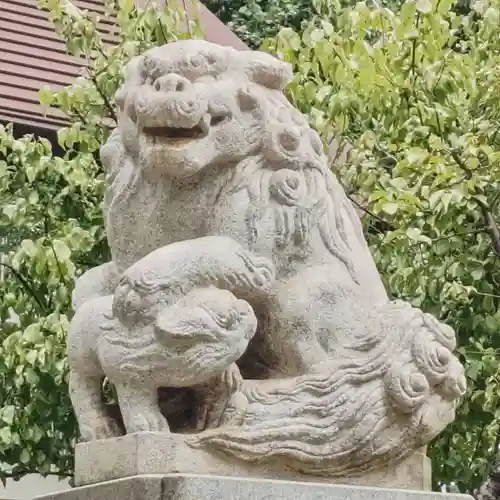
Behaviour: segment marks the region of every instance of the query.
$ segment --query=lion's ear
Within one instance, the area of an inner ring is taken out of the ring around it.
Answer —
[[[290,64],[263,52],[245,51],[238,54],[239,61],[250,80],[254,82],[270,89],[283,90],[291,80],[293,76],[292,68]]]

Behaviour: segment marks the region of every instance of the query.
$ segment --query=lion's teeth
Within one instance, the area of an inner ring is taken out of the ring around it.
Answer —
[[[210,125],[211,118],[209,114],[207,112],[202,118],[199,123],[200,130],[205,134],[209,133]]]

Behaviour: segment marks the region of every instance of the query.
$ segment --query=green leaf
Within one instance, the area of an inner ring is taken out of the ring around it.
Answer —
[[[68,247],[62,240],[57,239],[53,241],[53,248],[57,258],[59,261],[63,262],[67,261],[70,257],[71,255],[71,251]]]
[[[333,26],[330,22],[323,19],[321,22],[322,27],[324,32],[326,36],[330,36],[333,35],[334,31],[334,27]]]
[[[299,50],[301,46],[301,41],[300,37],[293,29],[289,28],[282,28],[279,34],[280,38],[293,50]]]
[[[38,250],[36,246],[32,240],[23,240],[21,243],[21,248],[23,252],[32,258],[36,256],[38,252]]]
[[[38,351],[34,350],[30,350],[27,354],[26,357],[26,361],[30,364],[34,366],[38,358]]]
[[[416,3],[416,9],[420,12],[424,14],[428,14],[432,12],[432,4],[431,0],[417,0]]]
[[[414,241],[430,243],[431,239],[426,236],[422,234],[421,229],[413,227],[407,229],[406,233],[409,238]]]
[[[29,450],[25,449],[23,449],[20,455],[20,462],[24,464],[28,464],[30,462],[31,458],[31,454]]]
[[[399,208],[397,203],[385,203],[382,208],[384,212],[388,213],[387,214],[393,215],[398,211],[398,207]]]
[[[36,323],[34,323],[27,326],[27,327],[24,331],[22,337],[28,342],[35,344],[39,342],[43,339],[43,335],[41,333],[40,329],[40,325]]]
[[[414,147],[409,150],[407,154],[407,158],[410,164],[423,163],[426,159],[428,155],[427,151],[421,148],[417,147]]]
[[[4,444],[6,446],[10,446],[12,439],[12,435],[11,431],[9,427],[1,427],[0,430],[0,442]]]
[[[326,85],[322,87],[317,91],[316,96],[317,101],[321,102],[328,96],[329,96],[332,90],[332,86],[330,85]]]
[[[14,420],[15,414],[16,411],[14,406],[12,405],[7,405],[2,408],[1,413],[1,420],[9,425],[12,425]]]
[[[2,208],[3,213],[10,219],[13,219],[17,211],[17,206],[12,204],[8,205],[4,205]]]
[[[318,42],[323,39],[325,34],[323,30],[323,29],[316,28],[311,32],[310,37],[313,42]]]
[[[39,100],[41,105],[44,106],[49,106],[53,104],[54,100],[54,95],[52,91],[49,87],[42,87],[39,91]]]

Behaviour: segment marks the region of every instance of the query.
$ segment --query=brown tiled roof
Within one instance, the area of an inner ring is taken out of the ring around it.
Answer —
[[[30,127],[53,130],[65,125],[66,121],[64,115],[55,109],[44,110],[39,103],[38,89],[47,85],[54,89],[70,84],[77,75],[81,73],[84,62],[67,54],[64,43],[60,40],[46,14],[36,8],[36,0],[0,0],[0,122],[13,122]],[[207,40],[241,49],[247,48],[239,38],[235,35],[204,6],[200,4],[200,18]],[[76,0],[75,4],[81,8],[98,13],[103,17],[105,0]],[[105,42],[112,43],[117,40],[110,31],[113,27],[112,23],[104,20],[98,26]],[[187,4],[188,12],[190,0],[184,0]]]

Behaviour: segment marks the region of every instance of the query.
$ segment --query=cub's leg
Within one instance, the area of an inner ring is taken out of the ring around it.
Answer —
[[[118,397],[119,404],[125,428],[128,434],[132,433],[149,431],[156,432],[169,432],[170,430],[168,422],[161,412],[158,401],[158,396],[156,387],[139,386],[133,383],[125,382],[118,382],[114,384]]]
[[[94,375],[86,374],[72,368],[69,374],[69,388],[70,396],[76,415],[79,428],[81,441],[89,441],[119,436],[122,434],[119,425],[114,419],[110,417],[106,411],[102,396],[102,382],[103,378],[100,374]]]
[[[72,403],[80,430],[81,440],[88,441],[121,435],[120,426],[111,417],[106,410],[102,394],[102,383],[104,376],[96,351],[102,324],[107,320],[112,298],[108,296],[88,301],[81,306],[73,318],[68,333],[69,392]]]

